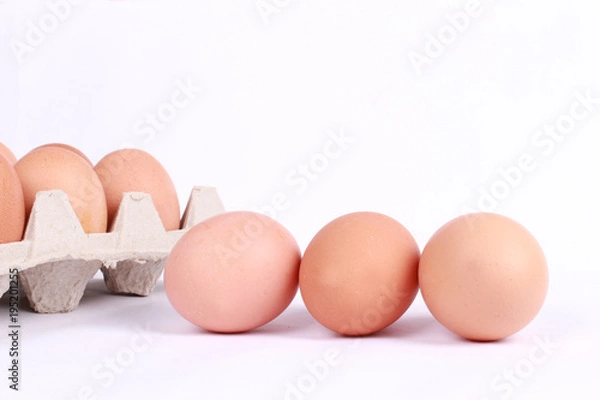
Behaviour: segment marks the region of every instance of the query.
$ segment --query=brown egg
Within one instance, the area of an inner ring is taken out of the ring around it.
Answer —
[[[59,143],[49,143],[38,147],[38,148],[51,147],[56,147],[64,149],[73,152],[83,158],[86,162],[92,166],[94,165],[91,161],[83,152],[76,148],[67,144]]]
[[[476,213],[459,217],[445,224],[432,237],[424,248],[419,267],[419,284],[425,303],[435,318],[449,330],[465,338],[478,341],[491,341],[501,339],[513,334],[525,327],[539,311],[545,299],[548,287],[548,269],[543,251],[531,233],[518,223],[506,217],[491,213]]]
[[[136,149],[121,149],[108,154],[99,161],[95,168],[105,190],[108,208],[109,226],[113,223],[124,193],[129,192],[142,192],[150,195],[166,230],[168,231],[179,229],[180,221],[180,207],[175,186],[164,167],[151,155],[144,151]]]
[[[301,294],[307,309],[316,320],[334,332],[349,336],[366,335],[380,330],[390,325],[403,315],[413,301],[418,291],[417,269],[420,252],[416,242],[408,230],[397,221],[387,216],[371,212],[359,212],[345,215],[334,220],[321,229],[310,242],[301,261],[299,282]]]
[[[22,240],[25,223],[25,205],[22,187],[18,176],[11,162],[4,156],[0,154],[0,244]]]
[[[83,158],[69,150],[51,146],[32,150],[16,163],[15,168],[23,186],[27,217],[30,213],[38,191],[61,189],[66,193],[72,206],[86,233],[106,232],[107,220],[107,212],[106,201],[101,183],[93,168]]]
[[[0,155],[4,156],[10,163],[12,165],[14,165],[17,161],[16,157],[10,149],[4,145],[5,144],[0,143]]]
[[[178,313],[195,325],[214,332],[241,332],[250,330],[266,324],[283,312],[294,298],[298,285],[298,269],[300,262],[300,250],[293,236],[278,222],[262,214],[243,211],[236,211],[216,215],[191,228],[174,247],[167,260],[164,273],[164,285],[169,301]]]

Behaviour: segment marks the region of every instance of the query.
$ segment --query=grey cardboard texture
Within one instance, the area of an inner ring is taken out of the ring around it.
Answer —
[[[75,214],[65,193],[59,190],[38,192],[22,241],[0,245],[0,296],[10,289],[11,271],[18,270],[18,282],[34,311],[41,313],[55,313],[72,311],[78,306],[87,284],[100,269],[103,273],[107,288],[114,293],[147,296],[152,292],[163,270],[168,256],[174,245],[190,228],[208,218],[224,212],[224,207],[214,187],[195,186],[192,191],[181,222],[181,229],[166,232],[149,194],[130,192],[124,194],[114,223],[110,232],[86,234]]]

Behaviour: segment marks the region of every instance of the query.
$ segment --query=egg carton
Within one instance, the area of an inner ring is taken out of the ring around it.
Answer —
[[[181,230],[166,231],[149,194],[137,192],[129,192],[124,194],[114,223],[110,232],[86,234],[83,229],[64,192],[57,190],[39,192],[36,196],[23,241],[0,245],[0,296],[9,290],[10,284],[10,270],[18,269],[18,281],[34,311],[41,313],[55,313],[72,311],[78,306],[88,282],[101,270],[107,287],[111,293],[147,296],[152,292],[163,270],[168,256],[174,245],[191,227],[212,216],[224,212],[224,208],[215,188],[198,186],[193,188],[181,222]]]

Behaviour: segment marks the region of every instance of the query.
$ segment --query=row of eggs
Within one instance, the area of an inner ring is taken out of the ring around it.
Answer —
[[[209,331],[225,333],[244,332],[261,326],[273,320],[289,306],[299,288],[302,299],[310,314],[322,325],[339,334],[349,336],[369,335],[385,328],[400,318],[414,301],[419,289],[429,310],[440,323],[456,334],[474,341],[494,341],[510,336],[528,325],[541,309],[548,289],[548,268],[542,249],[529,231],[511,218],[491,213],[477,213],[461,216],[443,225],[431,238],[421,252],[411,233],[395,219],[376,212],[356,212],[338,217],[323,227],[313,238],[302,255],[292,234],[276,221],[262,214],[244,211],[234,211],[215,216],[190,229],[174,247],[166,262],[164,280],[167,297],[179,314],[192,323]]]
[[[354,336],[372,334],[392,324],[406,312],[420,290],[427,307],[438,321],[451,331],[468,339],[482,341],[498,340],[513,334],[525,327],[541,309],[548,289],[548,269],[543,251],[531,233],[517,222],[498,214],[478,213],[461,216],[442,226],[432,237],[421,252],[411,233],[399,222],[388,216],[373,212],[357,212],[338,217],[318,231],[302,255],[292,234],[278,222],[262,214],[245,211],[233,211],[214,216],[190,229],[173,248],[165,266],[164,281],[167,297],[177,312],[196,326],[215,332],[243,332],[257,328],[273,320],[290,305],[299,287],[303,301],[311,315],[326,328],[343,335]],[[179,229],[180,209],[174,184],[163,166],[147,152],[134,149],[117,150],[105,156],[95,165],[79,150],[64,144],[49,144],[36,148],[17,160],[10,150],[0,143],[0,244],[20,240],[37,191],[59,189],[66,193],[86,233],[106,232],[114,219],[124,192],[135,191],[149,193],[166,230]]]

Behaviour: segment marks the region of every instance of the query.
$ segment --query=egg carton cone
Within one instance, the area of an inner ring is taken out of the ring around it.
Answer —
[[[136,192],[129,192],[124,194],[114,223],[110,232],[86,234],[83,229],[64,192],[57,190],[38,192],[24,236],[23,241],[0,245],[0,296],[8,290],[10,285],[10,271],[17,268],[19,285],[24,291],[33,310],[39,313],[55,313],[72,311],[78,306],[87,284],[98,271],[102,270],[107,288],[114,293],[146,296],[152,292],[163,270],[167,258],[175,243],[193,226],[210,217],[224,212],[224,208],[215,188],[198,186],[193,188],[181,222],[181,230],[166,231],[149,194]]]

